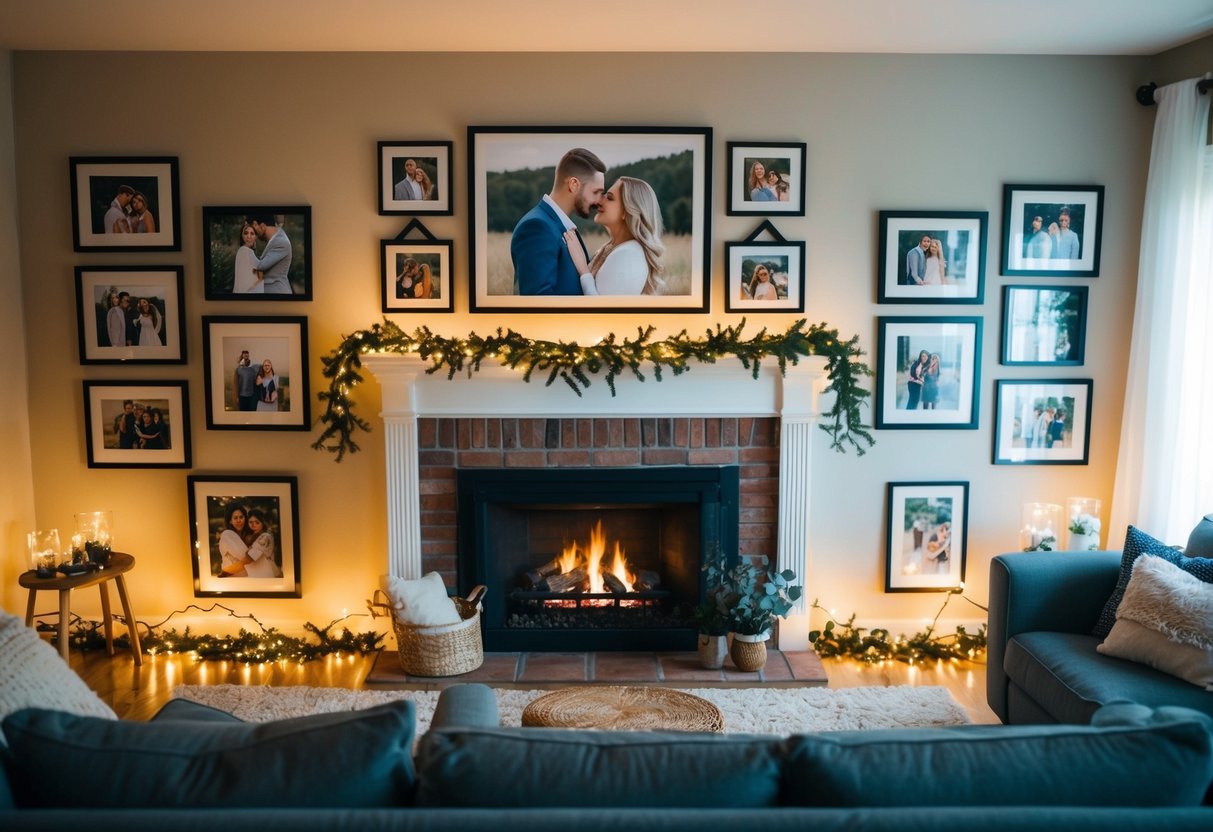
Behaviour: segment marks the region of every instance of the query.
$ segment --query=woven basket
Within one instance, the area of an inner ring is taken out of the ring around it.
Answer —
[[[485,586],[478,586],[469,593],[467,598],[452,597],[462,620],[455,624],[431,626],[419,626],[400,620],[386,595],[377,589],[370,607],[382,610],[392,618],[402,669],[409,675],[427,677],[453,676],[471,672],[482,665],[484,656],[480,622],[481,602],[485,592]]]

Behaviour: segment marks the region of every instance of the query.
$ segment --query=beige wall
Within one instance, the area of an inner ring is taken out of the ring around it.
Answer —
[[[424,220],[432,232],[455,240],[457,273],[467,274],[466,125],[708,125],[714,129],[711,314],[635,316],[469,315],[463,285],[459,285],[454,315],[396,316],[404,326],[424,323],[449,336],[509,325],[532,337],[582,338],[653,322],[663,335],[738,319],[723,312],[723,242],[748,235],[758,220],[724,215],[723,156],[728,140],[803,140],[808,144],[808,216],[773,220],[785,237],[808,240],[807,317],[860,335],[864,350],[874,351],[877,315],[983,314],[985,322],[978,431],[882,431],[866,457],[835,455],[820,436],[812,511],[814,563],[806,595],[870,624],[917,626],[941,603],[938,595],[884,594],[884,492],[889,481],[963,479],[971,482],[968,576],[971,597],[984,604],[989,557],[1016,548],[1020,503],[1089,494],[1110,501],[1124,381],[1150,118],[1132,99],[1146,61],[1136,58],[819,55],[702,55],[86,54],[22,53],[14,57],[23,280],[30,346],[30,409],[38,522],[66,527],[81,508],[114,508],[120,543],[139,557],[131,587],[140,616],[152,621],[193,601],[184,471],[87,469],[80,411],[81,379],[186,378],[190,386],[196,473],[289,473],[299,475],[304,597],[300,600],[233,600],[230,605],[286,627],[306,619],[321,623],[362,608],[385,564],[383,440],[377,385],[361,387],[357,399],[376,430],[361,440],[365,451],[340,464],[309,448],[313,433],[206,432],[199,318],[203,314],[308,314],[314,391],[321,381],[318,358],[345,333],[379,319],[378,240],[395,235],[408,219],[377,216],[375,142],[382,139],[454,139],[457,214]],[[999,277],[1002,187],[1005,182],[1103,184],[1106,192],[1101,276],[1069,283],[1092,287],[1086,366],[1067,371],[999,367],[1001,285],[1015,281]],[[81,367],[77,360],[72,268],[98,263],[183,264],[186,270],[189,365],[182,367]],[[180,157],[183,249],[179,254],[75,254],[71,251],[67,175],[70,154],[173,154]],[[202,300],[201,206],[267,203],[312,205],[315,300],[307,304],[237,304]],[[987,210],[991,214],[985,300],[982,306],[879,306],[875,304],[876,214],[880,209]],[[995,378],[1094,378],[1090,466],[991,466]],[[789,324],[795,315],[752,316],[750,330]],[[948,615],[972,621],[982,613],[958,602]],[[6,604],[17,602],[10,582],[5,582]]]
[[[1213,72],[1213,34],[1152,57],[1149,62],[1146,81],[1152,80],[1161,86],[1187,78],[1203,77],[1207,72]]]

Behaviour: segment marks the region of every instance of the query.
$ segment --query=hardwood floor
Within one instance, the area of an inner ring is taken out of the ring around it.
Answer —
[[[299,685],[361,689],[374,664],[376,656],[329,657],[300,665],[294,664],[249,666],[230,662],[195,662],[187,656],[173,655],[145,656],[142,667],[135,666],[129,653],[108,657],[102,650],[86,653],[72,652],[70,666],[123,719],[146,720],[170,698],[172,688],[182,684],[198,685],[229,684],[282,686]],[[899,663],[870,667],[847,660],[823,659],[831,688],[868,686],[935,685],[945,687],[976,723],[998,724],[998,720],[985,702],[985,665],[976,662],[944,663],[927,666],[909,666]]]

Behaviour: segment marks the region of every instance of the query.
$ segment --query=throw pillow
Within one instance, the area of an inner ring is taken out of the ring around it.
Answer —
[[[441,576],[436,572],[431,572],[419,579],[409,580],[396,576],[386,575],[381,577],[381,585],[401,620],[417,626],[439,626],[459,623],[461,619],[457,608],[448,594]]]
[[[1205,516],[1195,527],[1189,537],[1184,553],[1189,557],[1213,558],[1213,513]]]
[[[1106,640],[1096,648],[1100,653],[1144,664],[1213,691],[1213,584],[1205,583],[1168,562],[1154,556],[1142,556],[1134,564],[1132,575],[1117,613],[1117,620]]]
[[[415,776],[411,755],[414,726],[414,704],[402,699],[366,710],[315,715],[258,724],[162,720],[147,723],[104,720],[39,709],[25,709],[9,716],[2,725],[9,739],[8,768],[18,806],[30,808],[223,808],[392,807],[410,804]],[[65,766],[78,774],[66,789],[62,780]]]
[[[1102,638],[1107,637],[1116,621],[1116,613],[1131,576],[1134,561],[1143,554],[1150,554],[1172,563],[1207,583],[1213,583],[1213,558],[1188,558],[1172,547],[1168,546],[1130,525],[1128,528],[1121,561],[1120,571],[1115,589],[1107,601],[1093,630],[1093,634]]]

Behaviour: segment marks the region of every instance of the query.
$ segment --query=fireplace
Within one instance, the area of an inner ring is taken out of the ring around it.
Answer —
[[[698,604],[703,592],[703,563],[717,552],[737,552],[739,520],[739,471],[737,466],[696,466],[692,467],[487,470],[458,471],[459,583],[464,593],[477,583],[488,586],[483,617],[486,651],[601,650],[689,650],[695,647],[695,634],[676,613],[678,606]]]

